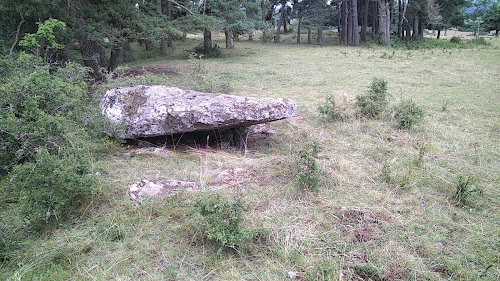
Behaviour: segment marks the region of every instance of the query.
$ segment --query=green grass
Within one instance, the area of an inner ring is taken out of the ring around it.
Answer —
[[[324,45],[297,45],[287,36],[284,44],[249,42],[241,38],[233,50],[223,50],[224,58],[204,60],[205,65],[215,77],[222,77],[231,83],[233,94],[261,97],[288,97],[298,102],[300,115],[295,118],[268,124],[280,133],[270,139],[251,142],[247,154],[216,150],[193,149],[175,152],[168,158],[119,156],[119,148],[111,146],[104,150],[96,165],[105,166],[108,172],[101,177],[104,195],[92,203],[78,220],[25,242],[11,260],[0,265],[0,280],[287,280],[290,272],[295,272],[305,280],[359,280],[362,276],[387,280],[499,280],[500,251],[500,189],[500,76],[498,39],[491,40],[492,45],[486,48],[401,50],[374,46],[350,47],[339,46]],[[330,124],[323,122],[317,109],[328,95],[333,95],[338,103],[352,106],[356,95],[364,93],[374,77],[387,80],[392,105],[403,99],[411,99],[425,109],[426,118],[409,132],[396,129],[390,117],[368,121],[356,118]],[[244,228],[259,234],[245,243],[238,252],[228,250],[218,254],[218,247],[205,241],[197,222],[198,214],[195,201],[218,188],[226,196],[242,200],[247,210],[244,216]],[[202,193],[183,193],[135,207],[128,199],[125,185],[143,179],[172,179],[196,181],[202,184]],[[296,149],[304,142],[318,140],[323,148],[317,163],[325,178],[315,192],[296,193],[294,179],[288,167]],[[458,174],[473,176],[483,193],[467,206],[459,204],[454,199]],[[181,50],[197,45],[199,41],[191,39],[162,59],[133,62],[132,67],[154,63],[189,69],[187,54]],[[154,76],[117,81],[112,84],[159,83],[189,87],[189,71],[176,76]],[[244,172],[235,184],[217,183],[216,177],[220,171],[234,167],[244,168]],[[387,136],[397,136],[396,142],[387,141]],[[308,140],[303,140],[302,131],[307,132]]]

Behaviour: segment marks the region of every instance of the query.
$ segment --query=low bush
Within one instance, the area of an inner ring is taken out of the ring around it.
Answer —
[[[204,237],[208,240],[216,243],[219,247],[224,248],[224,247],[237,248],[248,238],[248,233],[243,229],[242,224],[244,208],[240,200],[231,201],[226,199],[219,194],[206,196],[197,202],[200,207],[199,212],[202,215],[200,223],[203,230]]]
[[[344,110],[340,107],[336,105],[336,103],[335,98],[331,95],[329,95],[326,99],[325,103],[319,106],[318,110],[323,119],[329,122],[339,121],[344,120],[348,117]]]
[[[454,195],[454,199],[456,200],[459,205],[472,205],[475,197],[482,194],[482,190],[476,187],[475,185],[477,182],[477,178],[473,176],[458,175],[457,179],[456,188]]]
[[[457,44],[462,44],[463,42],[462,43],[462,38],[457,36],[453,36],[450,40],[450,43]]]
[[[317,162],[318,155],[321,150],[320,146],[318,142],[314,141],[315,142],[308,142],[301,147],[297,152],[296,158],[293,169],[295,170],[295,180],[298,186],[301,191],[317,191],[320,180],[321,174]]]
[[[197,91],[206,92],[220,93],[227,94],[231,93],[232,89],[230,83],[224,77],[214,76],[211,72],[207,70],[202,58],[196,54],[192,54],[189,59],[190,66],[191,64],[192,73],[189,78],[189,83],[186,83],[186,87]]]
[[[414,102],[410,99],[411,100],[403,100],[393,108],[393,115],[396,121],[397,128],[410,130],[414,125],[422,121],[424,114],[424,110],[420,107]]]
[[[200,56],[201,55],[206,58],[218,58],[222,56],[222,52],[220,47],[216,44],[213,44],[211,48],[207,49],[204,48],[203,44],[201,44],[194,48],[193,52],[198,55]]]
[[[360,95],[356,96],[356,105],[358,109],[359,114],[367,118],[377,119],[386,108],[389,102],[389,96],[387,93],[387,82],[382,79],[374,78],[369,88],[367,93],[364,95]]]

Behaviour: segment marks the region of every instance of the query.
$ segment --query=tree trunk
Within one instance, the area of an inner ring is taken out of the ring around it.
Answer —
[[[168,47],[167,40],[165,38],[161,38],[160,45],[160,54],[166,54]]]
[[[308,27],[307,30],[307,44],[312,44],[312,31],[310,27]]]
[[[298,20],[297,31],[297,44],[300,44],[301,42],[301,22],[302,18],[300,16]]]
[[[344,0],[346,3],[347,22],[347,30],[346,28],[347,36],[347,43],[348,45],[352,44],[352,33],[354,24],[353,23],[352,3],[355,0]]]
[[[226,28],[224,32],[225,34],[225,38],[226,48],[234,48],[234,46],[233,33],[229,30]]]
[[[275,43],[279,43],[280,39],[280,35],[282,22],[283,18],[281,14],[279,21],[278,22],[278,23],[275,35],[274,40]]]
[[[265,1],[266,0],[262,0],[261,3],[262,20],[265,24],[266,17],[265,2]],[[265,29],[267,27],[264,27],[262,32],[263,34],[263,43],[267,43],[267,33]]]
[[[369,0],[364,0],[363,5],[363,14],[361,32],[361,41],[366,41],[366,35],[368,23],[368,16]]]
[[[211,34],[211,30],[205,29],[203,33],[204,40],[203,42],[203,46],[205,51],[209,51],[212,47],[212,41]]]
[[[378,0],[379,22],[379,30],[381,33],[381,42],[387,45],[390,45],[390,10],[389,3],[385,0]]]
[[[343,0],[342,3],[342,41],[346,46],[348,43],[348,11],[347,0]]]
[[[337,13],[337,28],[339,40],[339,44],[343,44],[342,39],[341,32],[342,34],[341,21],[341,14],[340,1],[337,1],[336,7]]]
[[[495,37],[499,37],[499,31],[498,28],[495,32]]]
[[[321,25],[319,28],[318,26],[317,40],[317,44],[322,44],[323,38],[323,28]]]
[[[236,32],[232,32],[233,40],[239,42],[239,34]]]
[[[437,39],[440,39],[441,31],[441,29],[438,29],[437,32]]]
[[[283,25],[283,33],[286,34],[288,33],[287,24],[287,14],[285,5],[282,5],[282,11],[283,21],[282,19]]]
[[[401,39],[403,36],[402,19],[402,11],[403,13],[402,5],[402,1],[400,0],[398,0],[398,33],[398,37]]]
[[[352,22],[352,45],[359,45],[358,23],[358,15],[357,0],[351,0]]]
[[[103,75],[100,71],[100,67],[105,65],[107,62],[102,60],[107,58],[105,58],[105,53],[101,52],[100,48],[105,49],[101,45],[94,41],[81,38],[84,36],[79,36],[80,51],[82,55],[83,65],[92,69],[92,75],[95,79],[99,80],[103,80]],[[96,55],[99,54],[99,60]]]
[[[420,20],[419,22],[418,29],[418,35],[419,37],[423,37],[424,35],[424,29],[423,24]],[[446,31],[445,32],[446,34]]]
[[[419,25],[418,15],[415,15],[413,21],[413,30],[412,39],[416,39],[418,35],[418,31],[419,29],[418,25]]]
[[[372,4],[371,8],[372,16],[372,39],[375,39],[375,35],[378,34],[378,16],[377,1],[370,1]]]
[[[119,65],[123,63],[123,60],[124,48],[120,46],[116,47],[114,47],[111,52],[110,62],[108,67],[108,71],[111,72],[115,70]]]
[[[145,40],[145,47],[146,51],[151,51],[153,48],[153,44],[151,40]]]
[[[411,40],[412,34],[411,36],[411,31],[412,31],[411,27],[408,21],[406,21],[405,24],[406,33],[405,40],[407,41]]]
[[[253,41],[253,32],[250,32],[248,35],[248,37],[249,41]]]
[[[172,21],[172,12],[171,1],[167,0],[166,7],[166,15],[168,20],[171,21]],[[173,41],[171,37],[173,36],[169,35],[167,41],[167,46],[168,48],[172,48],[173,46]]]

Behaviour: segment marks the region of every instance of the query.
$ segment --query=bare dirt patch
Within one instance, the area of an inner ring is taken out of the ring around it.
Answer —
[[[139,76],[147,74],[161,74],[169,76],[173,76],[178,75],[185,71],[178,67],[171,66],[158,64],[156,64],[152,65],[140,66],[131,68],[124,71],[123,76],[128,77],[132,77]]]

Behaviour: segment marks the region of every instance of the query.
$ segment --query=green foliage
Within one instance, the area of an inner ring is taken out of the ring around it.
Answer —
[[[414,125],[422,121],[425,114],[423,109],[421,108],[414,102],[410,99],[411,100],[404,100],[395,106],[393,110],[393,114],[397,124],[397,128],[402,129],[406,129],[410,130]]]
[[[48,223],[50,219],[62,220],[72,216],[75,210],[91,195],[95,193],[97,184],[97,179],[94,173],[91,161],[87,150],[80,147],[73,147],[68,149],[61,155],[55,155],[51,154],[45,149],[38,150],[36,154],[36,161],[33,163],[27,163],[16,166],[13,172],[14,177],[10,184],[13,188],[21,197],[22,211],[26,219],[32,223],[36,224],[44,221]]]
[[[219,245],[221,248],[226,247],[234,248],[240,246],[246,240],[248,235],[242,226],[243,214],[244,210],[240,200],[235,200],[231,201],[226,199],[219,194],[208,195],[197,202],[200,207],[199,212],[202,216],[200,222],[204,236],[207,240],[212,241]]]
[[[63,49],[64,45],[58,42],[59,40],[56,36],[56,32],[60,32],[64,30],[66,26],[64,22],[54,19],[50,18],[43,23],[37,23],[38,29],[36,33],[32,34],[25,34],[23,38],[18,42],[19,46],[29,50],[35,55],[44,57],[48,50],[57,49]]]
[[[463,42],[462,43],[462,38],[458,36],[454,36],[450,39],[450,43],[457,44],[462,44]]]
[[[2,184],[2,190],[15,199],[14,205],[8,207],[20,209],[25,221],[33,225],[55,219],[65,219],[73,214],[73,210],[94,192],[97,184],[94,169],[92,165],[90,152],[96,142],[91,138],[99,138],[108,123],[103,119],[96,102],[87,92],[86,75],[87,69],[73,63],[67,64],[66,68],[57,68],[50,71],[43,63],[41,58],[21,53],[17,59],[0,59],[0,69],[2,73],[0,89],[0,176],[10,173],[9,180]]]
[[[25,54],[21,54],[17,60],[5,59],[0,59],[0,70],[2,74],[0,88],[0,174],[4,174],[14,166],[21,163],[36,160],[36,150],[45,150],[54,155],[60,154],[61,149],[67,146],[71,146],[72,142],[68,136],[78,136],[74,139],[85,141],[92,137],[98,137],[108,124],[101,115],[97,106],[97,101],[87,94],[87,86],[85,82],[87,70],[76,64],[70,63],[64,68],[58,68],[51,74],[40,58]]]
[[[295,179],[296,183],[301,191],[317,191],[319,183],[321,178],[320,169],[318,166],[317,161],[318,155],[321,150],[320,146],[318,142],[314,141],[315,142],[308,142],[301,147],[297,152],[293,169],[294,169]],[[307,138],[307,137],[304,133],[302,137]]]
[[[482,194],[482,190],[476,187],[475,185],[477,182],[477,178],[473,176],[458,175],[457,179],[456,188],[454,195],[454,199],[456,200],[458,204],[463,205],[473,205],[474,201],[474,197]]]
[[[381,280],[378,269],[373,265],[369,263],[367,264],[359,264],[354,267],[354,272],[364,280],[375,280],[373,281]]]
[[[371,118],[375,119],[379,117],[381,113],[385,110],[389,102],[388,99],[389,97],[387,93],[387,82],[382,79],[374,78],[368,90],[368,92],[364,95],[360,95],[356,96],[356,105],[360,114],[361,115],[367,118]]]
[[[222,52],[220,47],[216,44],[213,44],[211,48],[207,49],[204,48],[203,44],[201,44],[194,48],[193,52],[199,56],[202,56],[206,58],[219,58],[222,56]]]
[[[475,45],[485,46],[489,46],[492,44],[489,42],[487,42],[485,38],[481,37],[478,38],[472,41]]]
[[[347,119],[347,116],[343,109],[336,105],[336,103],[335,98],[331,95],[329,95],[326,99],[325,104],[319,105],[318,110],[320,114],[326,121],[330,122],[339,121]]]

